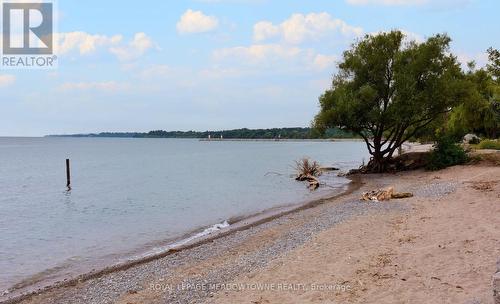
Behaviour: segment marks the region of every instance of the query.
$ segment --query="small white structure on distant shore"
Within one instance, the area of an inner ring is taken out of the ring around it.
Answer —
[[[211,135],[209,133],[208,135],[208,139],[210,140],[211,139]]]
[[[221,133],[220,138],[221,139],[223,139],[223,135]]]

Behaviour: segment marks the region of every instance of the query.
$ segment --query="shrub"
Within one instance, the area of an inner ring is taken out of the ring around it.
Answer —
[[[468,159],[467,155],[463,148],[455,143],[452,138],[446,136],[438,138],[434,151],[430,155],[429,164],[428,162],[427,169],[432,170],[439,170],[447,167],[465,163]]]
[[[483,140],[479,143],[478,148],[481,149],[489,149],[500,150],[500,141],[496,140]]]
[[[319,163],[315,161],[313,161],[308,158],[304,158],[296,162],[296,166],[297,176],[320,176],[321,174],[321,168]]]

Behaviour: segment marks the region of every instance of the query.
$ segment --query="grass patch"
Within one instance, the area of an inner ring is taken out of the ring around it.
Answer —
[[[500,152],[485,153],[473,152],[471,154],[470,160],[470,164],[483,164],[496,166],[500,166]]]
[[[498,140],[482,140],[477,146],[478,149],[487,149],[500,150],[500,141]]]

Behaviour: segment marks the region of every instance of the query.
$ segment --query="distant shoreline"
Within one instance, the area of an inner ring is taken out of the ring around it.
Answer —
[[[114,138],[161,138],[204,139],[253,139],[277,140],[286,139],[318,139],[357,138],[356,134],[342,130],[338,128],[331,128],[320,132],[312,128],[306,127],[293,127],[289,128],[252,129],[247,128],[227,130],[185,131],[173,131],[157,130],[146,132],[108,132],[92,133],[49,135],[44,137],[91,137]]]
[[[327,138],[323,139],[293,138],[283,138],[279,139],[271,138],[203,138],[181,137],[118,137],[108,136],[110,137],[102,136],[90,136],[68,135],[47,135],[39,138],[96,138],[119,139],[174,139],[193,140],[197,140],[203,142],[270,142],[360,142],[364,140],[360,138]]]
[[[207,138],[203,138],[198,141],[209,142],[222,142],[226,141],[243,142],[338,142],[363,141],[363,139],[355,138],[342,138],[320,139],[264,139],[266,138],[260,139],[256,139],[234,138],[227,138],[229,139],[224,138],[220,139],[221,138],[213,138],[209,139]]]

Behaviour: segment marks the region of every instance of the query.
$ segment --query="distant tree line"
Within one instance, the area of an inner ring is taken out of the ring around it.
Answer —
[[[220,138],[221,136],[226,139],[318,139],[341,138],[357,138],[358,136],[351,132],[345,131],[338,128],[330,128],[320,133],[316,129],[295,127],[297,128],[282,128],[260,129],[247,129],[247,128],[228,130],[214,131],[174,131],[156,130],[142,133],[138,132],[105,132],[94,134],[55,135],[53,136],[72,137],[100,137],[123,138],[186,138],[199,139],[211,137],[212,138]]]

